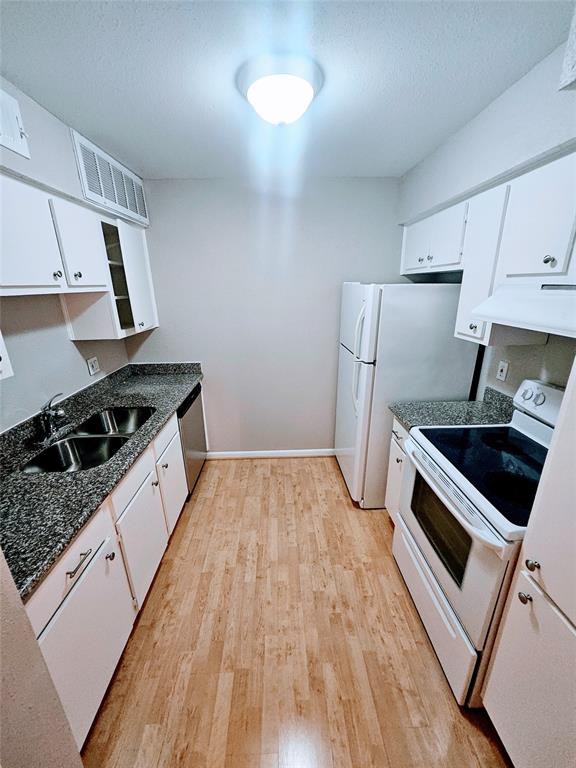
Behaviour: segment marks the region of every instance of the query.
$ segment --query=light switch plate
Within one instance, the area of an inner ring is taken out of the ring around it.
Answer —
[[[508,373],[509,365],[508,361],[499,361],[498,368],[496,375],[497,380],[505,381],[507,377]]]
[[[100,370],[98,359],[96,356],[86,359],[89,372],[90,375],[92,376],[99,372]]]

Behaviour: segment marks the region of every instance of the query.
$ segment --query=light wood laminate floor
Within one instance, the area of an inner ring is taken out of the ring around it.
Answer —
[[[193,497],[185,508],[83,752],[86,768],[457,768],[509,766],[485,714],[461,711],[453,698],[391,555],[392,527],[384,511],[363,511],[351,503],[335,460],[331,458],[207,462]]]

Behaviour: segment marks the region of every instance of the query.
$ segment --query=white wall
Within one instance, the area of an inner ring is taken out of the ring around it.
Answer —
[[[135,337],[126,344],[134,360],[201,360],[206,378],[205,392],[210,448],[216,451],[332,448],[333,442],[337,363],[340,285],[344,280],[399,281],[400,228],[396,225],[397,181],[359,179],[310,181],[298,196],[259,192],[240,182],[216,180],[157,181],[146,184],[151,219],[149,245],[161,327],[143,340]]]
[[[538,379],[565,388],[576,353],[576,340],[558,336],[551,335],[546,345],[510,346],[487,348],[479,384],[478,398],[482,398],[485,386],[489,386],[513,397],[524,378]],[[509,365],[507,380],[503,382],[495,378],[500,360],[508,361]]]
[[[404,176],[400,189],[400,220],[406,221],[471,190],[543,154],[570,142],[576,150],[576,91],[558,91],[563,60],[564,46],[560,46],[478,115]]]
[[[68,336],[59,300],[57,296],[34,296],[1,298],[0,324],[15,375],[0,382],[0,432],[35,414],[51,396],[59,392],[68,395],[94,382],[100,378],[127,363],[126,349],[123,341],[71,342]],[[85,359],[97,354],[102,372],[93,377],[89,376]]]

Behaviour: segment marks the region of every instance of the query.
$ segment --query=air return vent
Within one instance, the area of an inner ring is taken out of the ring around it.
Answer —
[[[72,134],[83,192],[86,199],[106,208],[138,222],[148,224],[149,222],[144,195],[142,180],[95,145],[76,132],[72,130]]]

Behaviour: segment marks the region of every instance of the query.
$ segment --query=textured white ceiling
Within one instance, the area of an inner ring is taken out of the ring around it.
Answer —
[[[323,176],[383,176],[403,174],[567,38],[573,7],[571,2],[93,2],[14,2],[2,1],[2,74],[33,98],[146,178],[224,177],[294,171]],[[262,123],[235,89],[235,71],[247,58],[267,52],[303,53],[314,57],[325,71],[325,86],[305,117],[294,126],[274,127]]]

